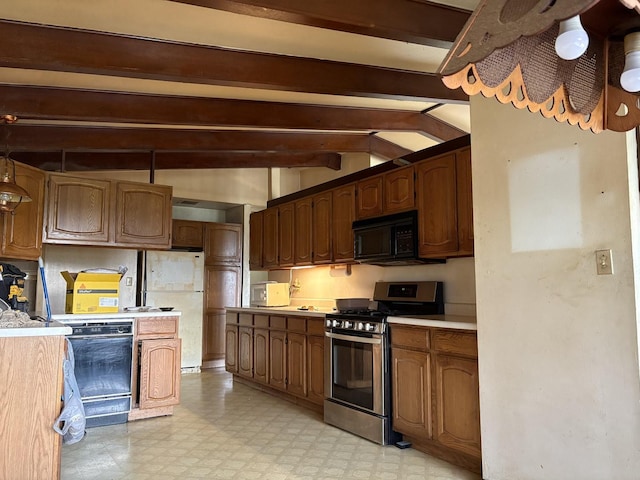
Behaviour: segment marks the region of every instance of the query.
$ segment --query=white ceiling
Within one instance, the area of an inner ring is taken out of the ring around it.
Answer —
[[[167,1],[150,0],[0,0],[0,16],[4,19],[117,33],[206,45],[387,67],[424,72],[435,72],[447,52],[445,49],[300,25]],[[139,79],[98,75],[6,68],[0,68],[0,84],[7,84],[86,88],[112,91],[258,100],[344,106],[422,111],[435,104],[423,102],[302,93]],[[468,105],[448,104],[432,110],[430,114],[465,131],[470,132]],[[406,132],[379,132],[379,136],[414,151],[431,146],[436,142],[422,134]],[[479,0],[452,0],[436,2],[472,10]],[[87,53],[91,51],[91,45],[86,45]]]

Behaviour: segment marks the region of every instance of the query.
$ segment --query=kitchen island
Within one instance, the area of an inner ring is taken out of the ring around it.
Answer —
[[[71,332],[70,328],[58,322],[51,322],[33,326],[0,328],[0,376],[4,384],[0,396],[0,423],[2,430],[0,437],[0,479],[60,479],[61,437],[52,428],[62,408],[63,374],[62,364],[65,352],[65,336]]]

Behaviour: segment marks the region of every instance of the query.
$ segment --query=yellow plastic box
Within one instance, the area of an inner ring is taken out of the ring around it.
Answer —
[[[107,313],[118,312],[119,306],[119,285],[122,274],[116,273],[72,273],[64,271],[60,274],[65,278],[67,285],[65,307],[65,313]]]

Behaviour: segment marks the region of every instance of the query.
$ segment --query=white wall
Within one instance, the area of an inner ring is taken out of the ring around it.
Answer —
[[[124,265],[128,267],[128,271],[120,282],[119,303],[120,308],[136,305],[137,250],[95,247],[79,247],[67,245],[55,245],[45,244],[43,250],[43,257],[52,313],[57,314],[64,313],[66,289],[66,283],[60,272],[63,271],[78,272],[85,269],[102,268],[118,269],[119,265]],[[38,281],[38,299],[36,310],[43,313],[46,311],[43,301],[42,284]],[[125,277],[132,277],[132,286],[126,286]]]
[[[638,479],[640,474],[640,394],[634,269],[631,249],[640,247],[637,241],[632,244],[629,203],[638,204],[636,159],[630,160],[633,186],[630,194],[627,171],[627,141],[634,135],[608,132],[596,135],[477,95],[471,99],[476,276],[480,381],[483,477],[489,480],[539,479],[568,480]],[[595,250],[612,248],[615,274],[611,276],[596,276]],[[638,209],[635,205],[633,224],[637,224]]]

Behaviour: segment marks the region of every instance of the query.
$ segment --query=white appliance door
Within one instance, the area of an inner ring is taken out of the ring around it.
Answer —
[[[203,292],[176,292],[162,291],[158,292],[150,291],[146,292],[147,305],[158,306],[156,307],[172,306],[177,311],[181,311],[181,316],[179,320],[179,336],[182,340],[181,368],[201,367],[202,361],[203,310]]]
[[[146,255],[146,291],[203,291],[204,267],[204,252],[148,251]],[[152,303],[147,299],[146,305],[163,306],[167,303],[162,301],[162,305]]]

